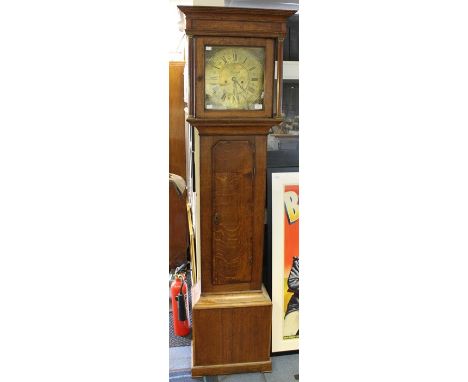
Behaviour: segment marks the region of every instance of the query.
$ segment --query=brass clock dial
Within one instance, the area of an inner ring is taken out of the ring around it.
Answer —
[[[263,47],[219,46],[205,46],[205,109],[210,110],[263,110],[264,86],[264,69],[265,51]]]

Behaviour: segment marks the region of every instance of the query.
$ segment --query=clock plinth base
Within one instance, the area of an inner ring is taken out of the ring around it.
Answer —
[[[267,372],[272,372],[272,365],[271,361],[230,364],[217,365],[205,366],[192,366],[192,370],[191,374],[194,378],[206,376],[219,375],[242,373]]]
[[[192,377],[198,377],[208,375],[215,375],[251,372],[271,372],[270,344],[271,330],[271,315],[272,303],[263,286],[261,291],[250,291],[202,295],[193,305],[192,350]]]

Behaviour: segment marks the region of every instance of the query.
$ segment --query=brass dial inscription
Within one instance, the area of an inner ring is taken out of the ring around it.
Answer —
[[[264,85],[264,61],[265,53],[263,47],[219,46],[205,46],[205,109],[222,110],[228,109],[237,110],[263,110]]]

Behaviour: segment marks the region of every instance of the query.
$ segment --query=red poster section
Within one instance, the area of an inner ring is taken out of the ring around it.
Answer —
[[[291,299],[293,304],[297,303],[297,312],[299,303],[298,278],[297,281],[297,288],[295,296],[288,283],[288,279],[293,265],[294,259],[299,257],[299,185],[285,185],[283,197],[284,205],[284,272],[283,276],[284,294],[283,315],[288,312],[288,303],[289,305],[289,313],[291,310]],[[297,335],[293,335],[284,333],[283,338],[297,338]]]

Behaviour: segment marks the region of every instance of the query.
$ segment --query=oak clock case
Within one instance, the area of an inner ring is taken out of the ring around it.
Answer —
[[[271,300],[262,283],[263,246],[266,179],[266,146],[268,130],[280,122],[280,104],[273,97],[275,57],[279,57],[277,78],[281,84],[282,42],[285,35],[287,18],[295,11],[218,7],[178,6],[186,17],[186,33],[189,38],[189,122],[195,131],[195,178],[197,201],[197,252],[200,278],[193,287],[192,310],[192,377],[271,370]],[[281,96],[281,86],[276,91]]]

